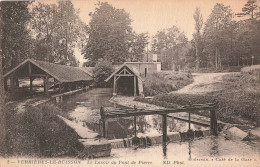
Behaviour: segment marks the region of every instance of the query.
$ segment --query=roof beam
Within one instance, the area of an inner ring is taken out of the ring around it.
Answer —
[[[115,74],[115,76],[136,76],[133,74]]]

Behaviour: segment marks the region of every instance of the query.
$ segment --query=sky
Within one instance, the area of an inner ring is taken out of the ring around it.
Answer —
[[[241,12],[242,8],[247,1],[248,0],[106,0],[106,2],[119,9],[123,9],[129,14],[131,19],[133,20],[132,25],[134,31],[138,33],[149,33],[150,38],[158,31],[172,27],[173,25],[177,26],[180,30],[184,32],[188,39],[191,40],[194,32],[194,26],[195,22],[193,16],[196,7],[200,8],[203,18],[204,23],[206,21],[216,3],[222,3],[225,5],[229,5],[233,12],[237,13]],[[87,25],[91,19],[89,13],[94,11],[97,6],[97,0],[71,0],[75,8],[80,10],[80,17]],[[76,51],[76,55],[77,59],[81,62],[85,61],[79,51]],[[104,0],[100,1],[104,3]]]

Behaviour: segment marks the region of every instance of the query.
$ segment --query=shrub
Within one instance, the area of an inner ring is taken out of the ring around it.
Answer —
[[[243,76],[242,79],[248,82],[248,81],[252,82],[257,81],[255,82],[260,82],[260,65],[252,65],[254,66],[245,67],[241,69],[241,72]]]
[[[8,152],[6,153],[10,156],[25,156],[48,157],[72,156],[76,156],[77,154],[83,147],[78,140],[78,136],[76,132],[65,124],[62,120],[57,117],[59,110],[58,108],[51,104],[44,104],[39,107],[32,107],[28,109],[22,113],[15,113],[12,111],[7,111],[6,124],[7,134],[6,136],[7,140],[6,145]]]
[[[157,95],[161,93],[167,93],[178,90],[179,89],[187,85],[192,82],[193,79],[189,73],[180,73],[169,71],[163,71],[165,72],[155,73],[151,74],[146,77],[144,81],[144,95],[147,96],[152,96]]]
[[[94,83],[96,87],[105,87],[109,86],[109,83],[105,82],[104,80],[108,78],[113,72],[114,70],[112,64],[112,63],[106,60],[100,60],[96,65],[94,69],[93,68]]]

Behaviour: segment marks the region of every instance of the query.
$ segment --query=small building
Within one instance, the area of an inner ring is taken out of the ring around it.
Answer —
[[[130,67],[137,70],[139,72],[140,76],[145,77],[146,77],[148,73],[149,74],[154,73],[161,72],[161,62],[127,62],[123,63],[126,64]]]
[[[140,75],[139,71],[134,68],[132,68],[129,64],[125,63],[124,64],[118,67],[115,71],[115,72],[110,75],[105,81],[108,82],[110,81],[113,82],[113,95],[120,94],[132,96],[142,96],[143,94],[143,81]]]
[[[62,65],[41,61],[34,60],[30,59],[27,59],[8,72],[4,76],[4,85],[6,91],[10,90],[13,91],[19,88],[19,79],[25,79],[25,78],[29,79],[29,88],[31,93],[33,89],[33,81],[37,78],[43,79],[44,94],[49,96],[49,89],[52,87],[60,92],[63,90],[67,91],[75,89],[89,85],[93,81],[93,77],[87,72],[78,67],[74,67],[70,66]]]

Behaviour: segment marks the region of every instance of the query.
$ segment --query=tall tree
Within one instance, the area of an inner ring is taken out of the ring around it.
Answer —
[[[248,19],[242,20],[238,22],[237,37],[238,41],[237,42],[238,48],[237,46],[237,51],[240,58],[238,60],[238,66],[240,61],[241,61],[242,65],[249,64],[249,62],[254,63],[253,60],[259,61],[260,57],[260,51],[259,47],[260,43],[260,24],[259,20],[260,16],[260,7],[259,5],[260,1],[258,0],[248,0],[247,2],[242,9],[242,13],[238,13],[237,15],[242,17],[245,16],[250,16],[250,18]]]
[[[242,9],[242,13],[238,13],[237,15],[241,17],[248,15],[249,15],[251,19],[256,19],[254,18],[258,17],[259,11],[258,12],[259,8],[257,4],[260,1],[258,0],[248,0],[247,2]]]
[[[5,72],[16,66],[19,63],[30,56],[31,54],[31,50],[32,42],[29,30],[27,29],[28,23],[30,20],[31,16],[28,9],[28,6],[30,2],[26,1],[3,1],[1,5],[2,7],[2,24],[3,22],[2,32],[3,36],[2,37],[2,43],[1,45],[2,49],[3,63],[3,67]]]
[[[131,37],[132,31],[131,24],[132,20],[130,19],[129,14],[124,11],[124,9],[117,9],[111,5],[106,2],[98,3],[98,8],[95,9],[94,13],[90,13],[91,19],[89,26],[90,26],[89,33],[89,39],[87,44],[83,50],[84,57],[90,61],[94,62],[101,58],[109,60],[113,63],[122,62],[126,60],[129,55],[129,50],[131,43]]]
[[[212,66],[214,63],[217,70],[221,68],[222,68],[223,63],[229,62],[228,61],[229,53],[225,51],[229,50],[230,44],[230,39],[228,31],[231,24],[232,18],[232,12],[229,6],[225,6],[222,4],[217,3],[214,7],[212,11],[212,12],[207,20],[205,25],[203,37],[205,42],[205,48],[204,50],[208,56],[208,61],[209,59]]]
[[[197,7],[193,16],[193,17],[195,21],[195,31],[196,31],[194,35],[193,33],[195,43],[195,47],[196,61],[196,69],[198,69],[200,65],[200,59],[199,54],[201,54],[201,50],[199,50],[199,45],[201,42],[201,31],[203,23],[203,18],[199,8]]]
[[[50,4],[44,4],[36,2],[33,5],[32,12],[33,18],[32,16],[31,23],[31,28],[36,41],[35,44],[35,58],[39,60],[44,60],[49,62],[53,62],[54,60],[54,56],[52,56],[53,51],[54,53],[55,48],[53,44],[54,44],[55,38],[54,40],[55,35],[54,34],[56,33],[55,30],[57,26],[57,18],[55,17],[56,9],[57,11],[57,6],[53,4],[49,5]]]
[[[58,1],[58,4],[44,4],[36,2],[33,7],[32,12],[33,17],[31,23],[31,25],[36,42],[35,53],[35,58],[46,61],[75,66],[77,63],[74,54],[74,47],[81,47],[81,43],[85,40],[87,35],[86,32],[87,27],[80,19],[78,15],[79,11],[75,9],[71,1],[67,0],[65,1]]]
[[[129,60],[132,61],[142,61],[144,57],[145,53],[145,49],[148,43],[148,34],[146,33],[136,34],[138,33],[133,33],[131,41]]]
[[[260,57],[260,47],[259,49],[260,43],[260,22],[249,19],[247,20],[242,20],[238,22],[238,25],[236,37],[236,47],[235,49],[236,53],[239,57],[237,64],[240,65],[247,65],[251,64],[252,55],[253,57],[254,55],[254,59],[259,61]]]
[[[4,90],[3,72],[2,65],[2,36],[3,38],[2,31],[3,26],[2,13],[2,2],[0,2],[0,130],[1,128],[0,135],[0,144],[1,146],[0,151],[0,155],[3,154],[4,154],[5,150],[4,151],[5,147],[5,117],[3,108],[4,108],[5,95]]]
[[[79,10],[76,10],[73,5],[71,1],[67,0],[65,1],[58,1],[57,14],[56,12],[57,20],[57,36],[61,41],[62,49],[58,51],[61,53],[58,55],[62,55],[62,57],[59,57],[57,61],[61,60],[60,61],[61,64],[67,64],[76,65],[77,63],[74,54],[74,50],[73,50],[76,46],[80,48],[82,43],[86,39],[88,27],[83,23],[79,17]],[[65,59],[64,63],[61,61]]]
[[[158,31],[154,37],[153,36],[152,47],[153,53],[158,55],[158,59],[162,62],[162,68],[165,69],[171,69],[175,68],[172,66],[177,66],[182,64],[182,62],[184,62],[186,51],[186,45],[188,41],[187,38],[184,33],[179,30],[176,26],[160,31]]]

